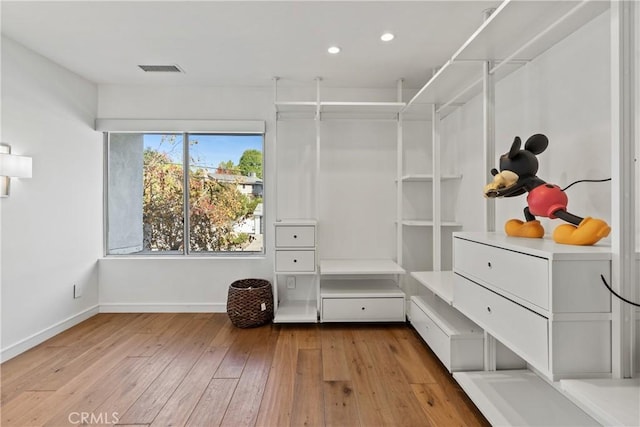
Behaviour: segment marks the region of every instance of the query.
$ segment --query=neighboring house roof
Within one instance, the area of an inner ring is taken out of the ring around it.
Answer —
[[[229,174],[225,174],[209,173],[208,175],[211,179],[223,182],[235,183],[240,184],[260,185],[264,182],[262,180],[256,176],[248,176]]]

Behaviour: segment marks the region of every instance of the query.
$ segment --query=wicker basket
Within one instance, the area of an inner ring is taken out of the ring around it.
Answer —
[[[263,325],[269,322],[273,319],[273,295],[272,286],[269,281],[261,279],[241,279],[233,282],[229,287],[227,305],[227,313],[231,321],[236,327],[243,328],[249,328]]]

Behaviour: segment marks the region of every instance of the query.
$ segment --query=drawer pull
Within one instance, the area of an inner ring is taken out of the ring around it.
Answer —
[[[365,307],[363,307],[360,309],[364,311],[365,309]]]
[[[487,309],[488,312],[491,313],[491,307],[488,306]]]
[[[487,264],[488,268],[492,268],[492,266],[491,262],[488,262]]]
[[[294,234],[293,237],[295,239],[297,239],[298,236]]]
[[[294,259],[293,262],[296,263],[297,263],[297,259]]]

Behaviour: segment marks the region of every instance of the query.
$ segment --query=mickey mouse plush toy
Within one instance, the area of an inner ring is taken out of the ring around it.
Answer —
[[[527,200],[528,205],[524,210],[525,222],[515,219],[509,220],[505,225],[505,231],[507,235],[517,237],[541,238],[544,234],[544,229],[536,217],[559,218],[569,223],[560,225],[554,230],[553,237],[554,241],[561,244],[582,245],[592,245],[610,234],[610,228],[604,220],[588,217],[582,218],[567,212],[568,198],[564,191],[556,185],[547,183],[536,176],[538,169],[538,162],[536,155],[541,153],[548,147],[548,138],[540,133],[530,137],[526,142],[523,151],[521,147],[521,141],[519,137],[515,137],[509,152],[502,155],[499,162],[500,172],[495,169],[490,170],[495,179],[484,187],[485,197],[491,198],[519,196],[528,191]]]

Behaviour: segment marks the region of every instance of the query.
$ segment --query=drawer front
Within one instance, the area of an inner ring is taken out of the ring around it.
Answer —
[[[495,247],[454,238],[454,270],[467,276],[478,279],[531,303],[545,310],[549,310],[549,260]]]
[[[277,250],[275,257],[275,267],[278,272],[315,272],[315,251],[311,250],[303,251],[305,250],[293,250],[289,251],[285,250]]]
[[[276,247],[315,247],[315,227],[311,226],[276,226],[276,237],[275,239]]]
[[[322,303],[322,321],[405,321],[405,311],[404,313],[405,302],[405,298],[323,298]]]
[[[417,304],[411,301],[410,311],[411,323],[416,330],[449,371],[451,371],[451,337],[447,336],[430,318],[427,314],[423,312]]]
[[[471,319],[508,347],[512,349],[525,360],[542,371],[548,371],[548,320],[541,316],[467,279],[456,274],[454,278],[454,307]]]

